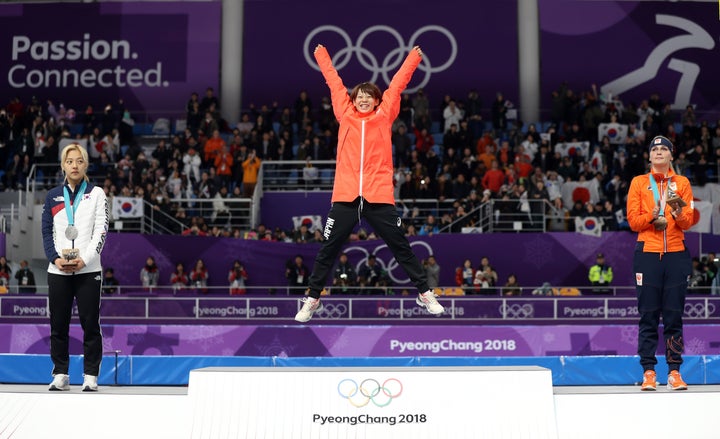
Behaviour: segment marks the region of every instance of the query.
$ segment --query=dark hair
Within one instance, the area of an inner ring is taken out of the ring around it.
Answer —
[[[357,96],[361,91],[369,95],[378,100],[378,104],[382,99],[382,92],[378,86],[373,83],[369,82],[364,82],[357,85],[352,89],[350,93],[350,98],[353,102],[357,97]]]

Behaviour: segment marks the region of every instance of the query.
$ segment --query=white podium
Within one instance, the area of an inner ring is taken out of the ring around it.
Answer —
[[[237,367],[196,369],[190,372],[188,392],[191,416],[191,439],[250,438],[325,438],[329,439],[350,438],[444,438],[531,439],[558,438],[551,373],[548,369],[532,366],[520,367],[401,367],[249,368]]]

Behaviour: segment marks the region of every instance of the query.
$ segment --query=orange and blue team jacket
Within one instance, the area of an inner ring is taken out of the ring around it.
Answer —
[[[688,179],[670,169],[667,177],[657,174],[645,174],[634,177],[630,186],[627,199],[627,219],[632,230],[638,232],[638,242],[644,242],[644,252],[657,253],[678,252],[684,250],[684,231],[690,228],[694,223],[694,207],[692,189]],[[671,217],[671,206],[665,205],[664,215],[667,220],[667,228],[661,231],[654,228],[652,212],[656,204],[649,178],[655,178],[660,194],[666,193],[668,186],[688,204],[676,218]]]
[[[333,110],[339,124],[335,179],[331,202],[352,202],[359,196],[372,203],[394,204],[393,170],[391,132],[392,124],[399,114],[401,95],[422,59],[416,50],[411,50],[400,68],[391,81],[387,90],[383,93],[380,105],[374,111],[362,116],[356,109],[350,99],[347,89],[332,64],[331,57],[323,46],[315,52],[315,57],[330,90]]]

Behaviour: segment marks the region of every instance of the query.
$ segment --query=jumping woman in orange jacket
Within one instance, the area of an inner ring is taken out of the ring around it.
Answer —
[[[416,302],[427,309],[431,314],[440,314],[445,310],[438,302],[434,293],[428,286],[424,269],[412,251],[408,241],[403,232],[401,219],[396,210],[394,196],[391,127],[400,110],[401,93],[405,89],[422,58],[422,50],[417,46],[412,49],[384,93],[373,83],[365,82],[355,86],[349,94],[333,65],[330,55],[324,46],[318,45],[315,49],[314,54],[331,93],[333,111],[339,123],[338,141],[335,176],[331,207],[323,233],[325,239],[316,259],[309,281],[309,287],[302,307],[294,319],[300,322],[308,322],[314,313],[322,308],[319,298],[330,271],[345,241],[361,218],[365,218],[380,237],[384,240],[419,292]]]
[[[671,163],[676,150],[671,141],[663,136],[656,136],[650,143],[650,173],[632,178],[627,200],[627,219],[632,230],[638,232],[638,240],[635,250],[633,264],[638,300],[638,311],[640,315],[638,339],[638,352],[644,372],[641,390],[656,390],[657,381],[655,371],[660,315],[663,321],[666,357],[669,373],[666,387],[671,390],[684,390],[688,388],[678,371],[682,362],[683,342],[683,329],[682,322],[688,278],[692,271],[691,258],[684,242],[684,231],[693,225],[693,198],[691,186],[687,178],[674,172]]]

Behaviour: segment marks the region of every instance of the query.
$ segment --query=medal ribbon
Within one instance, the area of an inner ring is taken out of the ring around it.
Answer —
[[[74,226],[74,215],[79,205],[83,195],[87,186],[87,182],[83,181],[79,189],[78,190],[73,203],[71,207],[70,202],[70,198],[68,189],[67,185],[63,187],[64,201],[65,209],[68,219],[68,226]]]
[[[665,195],[665,191],[661,194],[658,188],[657,183],[652,173],[650,173],[649,176],[650,183],[654,198],[656,204],[660,203],[660,209],[659,216],[664,216],[665,206],[665,202],[666,198]],[[668,184],[671,182],[671,176],[668,180]]]

